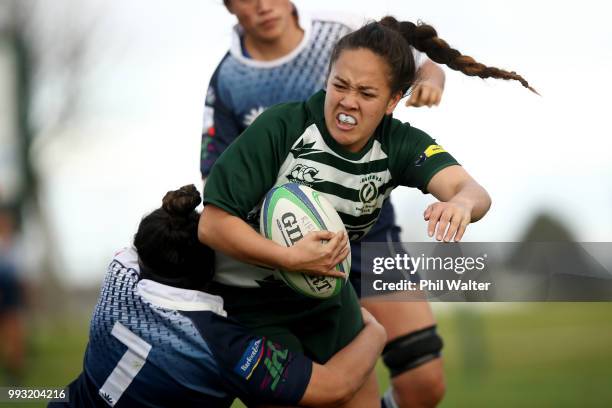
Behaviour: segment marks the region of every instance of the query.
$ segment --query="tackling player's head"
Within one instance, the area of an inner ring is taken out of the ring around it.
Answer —
[[[208,247],[199,242],[197,235],[199,213],[195,210],[201,201],[200,194],[194,185],[187,185],[178,190],[167,192],[163,199],[162,207],[145,216],[140,223],[138,230],[134,238],[134,245],[138,253],[142,278],[154,280],[167,285],[189,289],[204,289],[212,277],[214,264],[214,252]]]

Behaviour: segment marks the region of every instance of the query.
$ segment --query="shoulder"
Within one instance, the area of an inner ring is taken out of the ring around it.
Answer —
[[[258,130],[262,127],[272,127],[276,130],[281,130],[286,134],[290,134],[301,131],[310,124],[311,118],[305,102],[290,102],[275,105],[267,109],[258,116],[251,126]]]
[[[386,117],[383,126],[382,139],[384,145],[395,146],[409,144],[414,145],[419,143],[433,140],[427,133],[420,129],[411,125],[410,123],[401,121],[392,117]]]
[[[435,145],[435,141],[429,134],[407,122],[402,122],[394,118],[387,117],[383,126],[383,130],[381,140],[383,150],[387,152],[390,158],[392,167],[398,166],[403,168],[408,161],[413,162],[417,161],[420,155],[430,146]]]
[[[112,261],[110,265],[117,264],[124,268],[133,270],[139,274],[140,272],[140,268],[138,262],[138,255],[135,248],[131,247],[126,247],[121,249],[115,253]]]

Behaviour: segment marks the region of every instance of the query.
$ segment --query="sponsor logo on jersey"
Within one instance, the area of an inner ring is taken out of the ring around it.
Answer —
[[[262,387],[268,387],[273,391],[275,391],[284,374],[289,362],[288,356],[289,354],[288,350],[268,340],[266,343],[267,349],[266,356],[264,362],[264,364],[268,371],[269,377],[265,378],[262,384]]]
[[[305,185],[310,186],[315,183],[322,180],[316,177],[319,172],[319,170],[313,167],[307,166],[303,164],[296,164],[291,170],[287,176],[286,176],[288,180],[301,184]]]
[[[426,149],[419,157],[415,163],[416,166],[419,166],[423,164],[427,159],[437,154],[447,152],[439,145],[431,145],[426,148]]]
[[[233,370],[244,378],[248,380],[251,376],[259,363],[263,355],[264,351],[262,345],[263,339],[259,338],[251,341],[247,347],[241,358]]]

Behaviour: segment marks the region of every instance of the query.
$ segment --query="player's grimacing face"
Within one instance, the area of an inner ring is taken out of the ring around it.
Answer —
[[[288,0],[230,0],[226,4],[229,11],[236,16],[240,25],[244,28],[246,35],[250,35],[255,39],[261,41],[274,41],[284,34],[288,27],[292,22],[293,4]]]
[[[332,67],[327,82],[324,112],[327,129],[335,140],[351,152],[358,152],[364,147],[385,115],[391,113],[401,98],[401,94],[392,95],[387,76],[389,69],[384,59],[366,48],[343,50]]]

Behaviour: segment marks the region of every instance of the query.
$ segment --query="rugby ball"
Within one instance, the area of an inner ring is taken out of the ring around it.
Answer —
[[[281,245],[288,247],[293,246],[309,232],[326,230],[333,232],[346,231],[344,224],[335,209],[323,195],[309,187],[292,183],[288,183],[271,189],[266,196],[262,205],[260,217],[260,232],[267,238]],[[332,297],[339,294],[345,281],[343,278],[314,276],[302,273],[283,271],[278,272],[282,280],[293,289],[303,295],[314,298],[323,299]],[[351,252],[342,263],[337,265],[336,269],[345,273],[347,278],[350,272]]]

